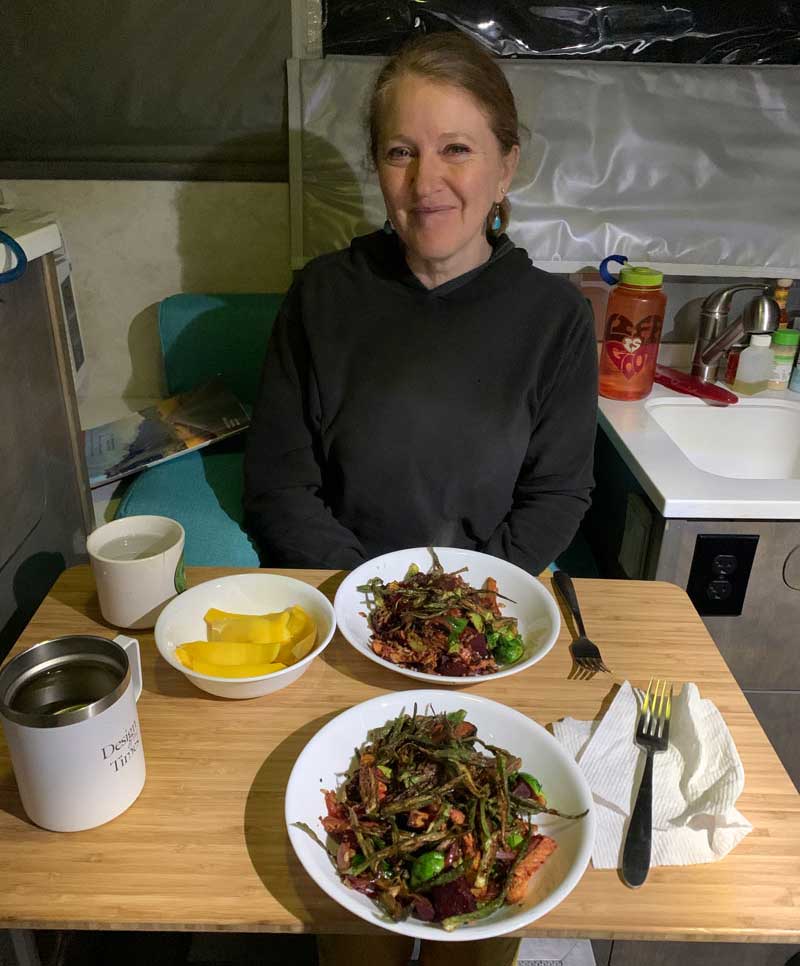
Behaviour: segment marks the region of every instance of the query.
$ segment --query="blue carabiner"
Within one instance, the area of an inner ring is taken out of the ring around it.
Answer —
[[[16,257],[17,261],[16,265],[12,268],[4,272],[0,272],[0,283],[4,283],[11,282],[19,278],[26,270],[28,261],[27,257],[23,249],[15,239],[0,229],[0,245],[4,245],[8,247]]]
[[[608,263],[613,261],[623,265],[628,262],[628,258],[625,256],[614,254],[603,259],[599,266],[599,273],[604,281],[610,285],[614,285],[618,283],[619,279],[611,274],[607,268]]]

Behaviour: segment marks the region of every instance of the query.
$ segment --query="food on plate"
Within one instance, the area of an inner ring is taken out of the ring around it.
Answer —
[[[423,921],[440,923],[446,931],[484,918],[505,905],[522,902],[536,873],[558,846],[552,838],[539,832],[530,816],[544,812],[575,820],[586,815],[566,815],[548,806],[542,787],[535,777],[520,770],[522,761],[511,752],[482,741],[464,711],[419,715],[415,706],[413,714],[403,714],[370,734],[337,790],[322,790],[328,814],[319,820],[333,844],[327,847],[307,824],[295,823],[325,849],[343,883],[373,899],[395,922],[413,916]]]
[[[433,548],[428,548],[434,560],[428,572],[422,572],[415,563],[410,566],[404,578],[386,583],[376,576],[357,589],[366,595],[368,612],[366,616],[372,633],[370,645],[375,654],[390,662],[423,672],[448,676],[469,676],[493,673],[520,660],[525,650],[516,619],[502,614],[500,602],[503,598],[494,579],[490,577],[482,589],[474,589],[460,576],[467,568],[446,574]]]
[[[176,648],[176,656],[189,669],[208,675],[233,678],[262,676],[285,668],[305,657],[313,647],[316,639],[316,626],[310,616],[299,606],[291,606],[280,612],[261,615],[248,615],[224,612],[213,608],[206,613],[205,618],[208,629],[208,640],[187,642]]]

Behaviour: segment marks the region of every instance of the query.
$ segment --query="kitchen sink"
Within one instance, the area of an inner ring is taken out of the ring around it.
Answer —
[[[777,399],[741,398],[738,404],[727,406],[714,406],[693,397],[661,397],[646,402],[646,411],[680,449],[691,463],[705,472],[725,477],[742,479],[785,480],[800,479],[800,402]]]

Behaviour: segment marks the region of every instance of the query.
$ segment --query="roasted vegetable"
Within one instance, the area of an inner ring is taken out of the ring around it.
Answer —
[[[529,817],[539,811],[562,814],[547,807],[538,780],[519,770],[521,761],[510,752],[481,741],[464,711],[419,716],[415,707],[413,715],[404,714],[371,733],[337,791],[324,791],[327,813],[320,822],[335,844],[326,850],[345,884],[371,897],[395,921],[413,915],[425,921],[437,921],[447,930],[486,917],[504,904],[522,900],[532,876],[557,846],[553,840],[539,833]],[[308,826],[296,823],[324,848],[324,844]]]
[[[376,654],[393,663],[429,673],[451,676],[471,676],[491,673],[520,659],[525,650],[514,618],[503,616],[500,609],[501,595],[493,578],[489,578],[482,589],[473,588],[462,579],[460,571],[446,574],[433,548],[429,548],[433,562],[428,572],[422,572],[415,563],[410,566],[403,580],[386,583],[377,576],[357,589],[366,595],[369,625],[372,632],[371,647]]]

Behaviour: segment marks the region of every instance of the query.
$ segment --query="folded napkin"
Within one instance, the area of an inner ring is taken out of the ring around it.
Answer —
[[[653,821],[651,865],[683,865],[716,861],[727,855],[752,829],[752,825],[734,807],[744,785],[744,770],[732,738],[720,713],[710,700],[701,699],[696,685],[689,683],[673,698],[668,749],[654,756],[653,783]],[[595,868],[620,868],[625,837],[644,766],[645,754],[633,740],[642,695],[624,682],[610,706],[600,721],[584,721],[568,718],[553,724],[554,736],[577,761],[591,789],[596,807],[597,831],[592,857]]]

